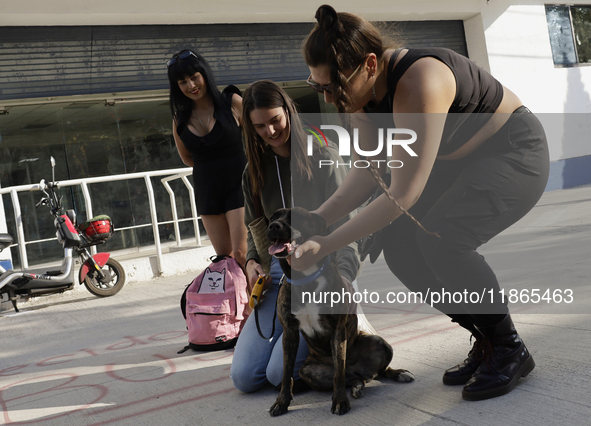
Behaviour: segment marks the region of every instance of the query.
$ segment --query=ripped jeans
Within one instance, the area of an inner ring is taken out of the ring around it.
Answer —
[[[468,156],[458,160],[436,161],[423,193],[417,202],[409,211],[427,230],[438,233],[440,237],[429,235],[415,225],[408,217],[403,215],[386,227],[380,238],[384,248],[384,256],[389,268],[408,289],[423,293],[445,290],[453,292],[466,290],[480,292],[492,290],[497,297],[490,304],[457,304],[451,303],[435,305],[437,309],[450,316],[468,314],[476,326],[485,326],[498,323],[509,311],[499,294],[499,284],[493,271],[476,249],[516,222],[532,209],[540,198],[546,186],[549,172],[549,157],[546,137],[541,122],[523,105],[515,111],[505,125],[494,135]]]

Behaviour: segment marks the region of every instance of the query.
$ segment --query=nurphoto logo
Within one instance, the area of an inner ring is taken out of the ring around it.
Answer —
[[[412,158],[417,156],[410,146],[417,140],[417,136],[416,132],[410,129],[386,128],[378,128],[378,144],[376,148],[372,150],[364,150],[360,147],[359,140],[359,129],[353,128],[353,149],[360,157],[372,157],[382,153],[385,145],[387,157],[391,158],[394,146],[401,146]],[[336,125],[320,125],[320,128],[307,124],[305,126],[307,133],[307,155],[312,157],[313,153],[314,138],[322,145],[328,146],[327,138],[321,130],[332,130],[336,132],[338,139],[339,155],[344,158],[351,156],[351,138],[349,132],[343,127]],[[359,168],[369,168],[372,162],[378,169],[384,164],[389,168],[401,168],[405,164],[400,160],[357,160],[342,163],[336,162],[336,167],[345,166]],[[319,160],[319,167],[335,165],[334,160]],[[395,139],[396,135],[407,135],[411,138],[403,139]]]

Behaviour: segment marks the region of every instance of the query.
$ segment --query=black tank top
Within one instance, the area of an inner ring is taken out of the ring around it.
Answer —
[[[364,107],[366,113],[393,113],[392,106],[397,83],[408,68],[419,59],[425,57],[434,57],[447,65],[455,76],[456,84],[456,95],[448,111],[449,115],[446,120],[438,155],[444,155],[452,153],[465,144],[478,130],[484,126],[501,103],[503,95],[503,87],[498,80],[464,56],[445,48],[410,48],[394,69],[394,64],[398,55],[402,49],[395,50],[389,61],[387,78],[388,92],[380,104],[373,108],[368,106]]]
[[[232,114],[225,124],[218,118],[222,115],[216,111],[214,114],[216,121],[211,131],[207,134],[203,136],[199,136],[193,133],[184,122],[177,127],[177,133],[185,146],[193,155],[194,164],[201,163],[207,163],[224,158],[245,157],[241,131]],[[231,99],[233,93],[239,93],[234,86],[229,86],[221,93],[226,107],[231,111]]]

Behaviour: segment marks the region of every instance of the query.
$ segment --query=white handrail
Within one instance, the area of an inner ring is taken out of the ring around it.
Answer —
[[[94,216],[92,207],[92,203],[89,190],[88,187],[87,182],[81,182],[81,187],[83,195],[84,200],[85,200],[87,216],[91,218]],[[91,254],[93,255],[97,253],[97,249],[96,246],[91,246]]]
[[[194,221],[194,225],[195,229],[199,230],[198,221],[198,213],[196,207],[195,195],[193,189],[192,185],[188,182],[187,176],[183,176],[182,179],[189,192],[190,202],[191,207],[192,211],[192,216]],[[201,240],[200,233],[196,231],[197,239],[197,245],[201,247]]]
[[[186,177],[193,173],[189,171],[186,171],[181,173],[160,179],[169,194],[175,230],[176,240],[179,247],[182,245],[178,223],[178,215],[176,207],[176,198],[168,182],[180,178],[188,189],[192,211],[192,215],[194,222],[194,227],[198,230],[198,219],[195,202],[195,198],[193,188]],[[201,247],[201,241],[200,232],[195,233],[197,245]]]
[[[152,226],[155,245],[157,253],[157,262],[157,267],[158,275],[163,271],[162,264],[162,259],[160,238],[157,219],[157,215],[154,194],[150,176],[145,175],[144,179],[148,193],[148,197],[150,210],[152,221]]]
[[[151,177],[168,175],[170,177],[162,179],[164,185],[171,197],[171,207],[173,211],[173,220],[177,241],[177,245],[181,246],[178,223],[179,221],[176,209],[174,193],[168,184],[169,180],[181,178],[189,191],[189,195],[197,244],[201,245],[200,233],[193,189],[186,177],[192,173],[192,168],[181,168],[146,172],[124,174],[91,178],[75,179],[57,182],[62,187],[80,185],[86,205],[87,220],[93,218],[93,209],[88,184],[137,179],[143,178],[147,188],[154,239],[157,255],[157,275],[163,271],[162,264],[163,257],[158,228],[157,213]],[[17,237],[22,268],[28,268],[28,262],[22,217],[17,192],[32,191],[41,189],[39,183],[29,185],[22,185],[4,188],[0,188],[0,194],[11,194],[17,229]],[[126,229],[145,226],[143,224],[125,228]],[[161,223],[171,223],[167,221]],[[183,221],[188,219],[180,219]]]

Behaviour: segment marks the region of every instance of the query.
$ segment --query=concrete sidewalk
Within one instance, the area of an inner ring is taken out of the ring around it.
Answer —
[[[428,308],[409,305],[388,311],[370,304],[363,307],[371,323],[395,349],[391,367],[410,369],[417,381],[403,385],[382,379],[370,383],[362,399],[352,401],[352,411],[341,417],[330,414],[331,394],[311,391],[296,395],[287,415],[272,419],[267,412],[278,394],[271,386],[251,395],[235,391],[228,376],[233,350],[208,353],[190,351],[177,355],[188,339],[179,307],[179,297],[194,273],[129,283],[116,297],[99,299],[83,292],[66,294],[60,301],[31,303],[22,313],[4,312],[0,317],[0,424],[83,425],[231,425],[242,424],[273,425],[309,424],[360,425],[588,425],[591,418],[591,315],[591,288],[591,186],[547,193],[527,217],[480,249],[495,271],[504,289],[528,290],[534,289],[573,290],[573,303],[567,304],[557,299],[542,304],[524,303],[511,305],[515,324],[536,360],[536,369],[509,395],[481,402],[462,401],[461,388],[442,385],[442,371],[464,359],[470,347],[469,334]],[[385,289],[402,289],[380,258],[374,265],[366,264],[359,284],[382,282]]]

